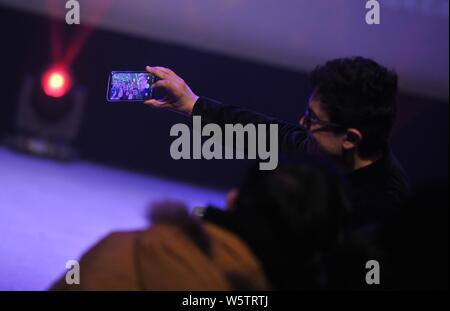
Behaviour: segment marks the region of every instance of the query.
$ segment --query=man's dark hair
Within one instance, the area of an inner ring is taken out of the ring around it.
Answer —
[[[314,98],[320,101],[324,109],[329,113],[331,122],[336,123],[346,128],[355,128],[361,131],[363,138],[358,150],[359,154],[363,157],[373,155],[379,152],[384,152],[387,148],[390,134],[394,124],[396,113],[396,97],[398,85],[398,76],[394,71],[389,70],[372,60],[360,57],[352,57],[332,60],[314,70],[311,75],[311,81],[314,88]]]

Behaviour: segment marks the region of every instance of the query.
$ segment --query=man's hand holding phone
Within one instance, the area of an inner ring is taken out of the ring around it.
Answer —
[[[199,97],[197,96],[181,78],[170,69],[162,67],[151,67],[147,66],[146,71],[156,76],[159,80],[152,85],[152,89],[163,89],[167,95],[162,99],[150,99],[144,102],[146,104],[155,108],[164,108],[178,112],[189,116],[192,115],[192,111],[195,103]]]

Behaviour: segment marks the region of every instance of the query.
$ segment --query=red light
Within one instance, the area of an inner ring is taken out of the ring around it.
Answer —
[[[64,96],[71,88],[71,81],[70,76],[67,71],[62,68],[55,67],[50,69],[43,74],[41,82],[45,94],[51,97],[56,97],[56,98]]]

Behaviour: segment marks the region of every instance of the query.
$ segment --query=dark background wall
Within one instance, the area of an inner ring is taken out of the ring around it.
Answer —
[[[145,65],[160,65],[171,68],[187,81],[195,93],[225,102],[244,106],[295,123],[305,107],[309,94],[306,74],[176,46],[141,39],[101,30],[95,30],[86,45],[73,64],[72,69],[77,83],[87,87],[88,99],[79,137],[76,142],[84,159],[106,164],[210,186],[225,188],[236,184],[248,162],[239,160],[191,160],[175,161],[170,157],[169,147],[173,139],[169,135],[170,127],[176,123],[190,121],[183,116],[162,110],[154,110],[141,104],[109,104],[105,102],[105,91],[108,75],[111,70],[143,70]],[[414,183],[425,182],[433,178],[448,177],[448,101],[436,100],[401,93],[399,105],[399,117],[393,137],[393,148]],[[4,136],[14,130],[14,115],[21,84],[26,74],[40,74],[51,62],[49,27],[49,19],[0,7],[2,75],[0,75],[2,100],[0,107],[0,135]],[[60,23],[63,42],[67,46],[81,26],[71,27]]]

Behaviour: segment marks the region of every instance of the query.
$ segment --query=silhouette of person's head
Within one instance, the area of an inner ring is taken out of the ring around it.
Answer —
[[[245,177],[239,189],[231,212],[240,223],[240,233],[263,263],[266,272],[274,288],[281,289],[324,288],[324,266],[327,254],[343,235],[343,230],[349,207],[341,178],[329,166],[307,158],[302,158],[294,161],[280,162],[277,169],[270,171],[261,171],[256,167],[252,168]]]

